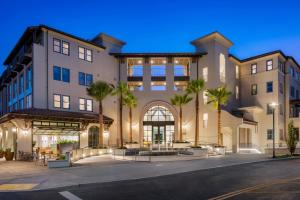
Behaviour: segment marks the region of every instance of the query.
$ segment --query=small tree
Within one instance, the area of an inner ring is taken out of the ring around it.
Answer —
[[[291,156],[295,154],[294,153],[296,149],[297,144],[298,140],[297,142],[297,137],[295,129],[293,123],[293,121],[290,121],[288,125],[288,137],[286,141],[288,147],[289,153],[290,151]]]
[[[103,147],[103,134],[104,130],[103,109],[102,103],[105,98],[109,95],[110,95],[113,90],[113,86],[103,81],[98,81],[96,82],[91,84],[87,89],[87,94],[92,97],[97,101],[99,102],[99,127],[100,125],[99,132],[99,147]]]
[[[222,105],[226,105],[231,94],[231,92],[227,90],[225,86],[223,86],[218,88],[212,89],[208,89],[207,91],[207,95],[209,99],[208,104],[212,103],[214,108],[217,110],[218,117],[217,118],[217,124],[218,144],[219,146],[223,146],[223,136],[221,132],[221,107]]]
[[[124,100],[125,96],[129,93],[129,90],[127,84],[120,81],[118,85],[112,93],[112,95],[118,96],[119,100],[119,111],[120,129],[120,140],[121,146],[119,147],[123,148],[123,123],[122,119],[123,111]]]
[[[175,93],[174,98],[171,99],[171,103],[174,105],[179,107],[179,140],[182,141],[183,141],[182,126],[182,106],[188,103],[192,100],[192,97],[189,97],[188,94],[180,95],[176,95]]]
[[[205,85],[205,83],[203,79],[198,79],[194,80],[191,80],[188,85],[187,90],[186,90],[188,94],[192,94],[195,95],[195,115],[196,113],[195,119],[196,123],[195,124],[195,138],[194,145],[195,147],[198,146],[199,134],[199,96],[200,92],[204,89]]]
[[[132,130],[132,108],[136,107],[137,105],[137,99],[132,93],[128,93],[126,97],[124,99],[124,103],[129,109],[129,122],[130,126],[129,133],[130,143],[134,142],[133,141]]]

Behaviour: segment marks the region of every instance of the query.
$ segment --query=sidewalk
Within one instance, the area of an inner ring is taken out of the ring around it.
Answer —
[[[53,188],[74,185],[92,183],[98,183],[142,178],[159,176],[198,170],[235,165],[246,163],[256,162],[270,160],[266,155],[242,154],[232,154],[225,157],[211,157],[207,159],[192,160],[186,161],[155,162],[151,163],[147,162],[138,162],[123,160],[113,160],[110,155],[106,155],[88,158],[78,161],[74,167],[61,169],[48,169],[47,167],[37,166],[33,163],[29,162],[0,162],[0,184],[30,184],[35,185],[34,190]]]

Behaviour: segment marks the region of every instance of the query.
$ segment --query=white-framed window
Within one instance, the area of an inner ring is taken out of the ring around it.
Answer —
[[[204,113],[203,116],[203,128],[207,128],[208,126],[208,113]]]
[[[208,67],[204,67],[202,71],[204,72],[202,72],[203,78],[203,79],[206,83],[208,80]]]
[[[266,63],[266,71],[269,71],[273,69],[273,60],[267,60]]]
[[[60,53],[61,51],[61,40],[54,38],[53,41],[53,51],[56,52]]]
[[[206,104],[207,104],[208,100],[207,91],[204,91],[203,94],[203,103]]]
[[[66,109],[70,109],[70,96],[64,96],[63,94],[62,98],[63,102],[63,108]]]
[[[239,86],[237,86],[236,85],[235,90],[236,99],[239,99]]]
[[[235,73],[236,79],[239,79],[239,66],[237,64],[235,67],[235,70],[236,68]]]
[[[257,72],[257,64],[252,64],[251,67],[251,74],[256,74]]]
[[[79,98],[79,110],[84,111],[85,109],[85,99],[83,98]]]
[[[91,62],[92,62],[92,50],[84,48],[85,47],[80,47],[79,45],[78,50],[78,58],[84,60]]]
[[[93,101],[89,99],[87,99],[86,102],[86,110],[89,111],[93,111]]]
[[[224,54],[221,53],[219,56],[219,69],[220,81],[223,83],[225,83],[226,77],[226,63]]]
[[[54,99],[53,104],[54,102],[53,106],[54,104],[54,108],[61,108],[61,95],[55,94],[53,96],[53,101]]]
[[[69,55],[69,50],[70,50],[69,46],[70,46],[68,42],[64,41],[62,41],[62,54]]]

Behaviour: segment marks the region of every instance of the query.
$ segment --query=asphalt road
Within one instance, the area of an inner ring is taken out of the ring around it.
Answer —
[[[186,200],[201,199],[282,199],[286,200],[293,199],[300,199],[300,158],[293,160],[272,161],[218,168],[184,173],[159,177],[97,184],[91,184],[83,185],[39,191],[23,192],[16,192],[0,193],[0,200],[16,200],[20,199],[25,200],[29,200],[68,199],[58,192],[67,191],[73,195],[83,200],[94,199],[109,200],[114,199],[131,200],[140,199],[145,200],[188,199]]]

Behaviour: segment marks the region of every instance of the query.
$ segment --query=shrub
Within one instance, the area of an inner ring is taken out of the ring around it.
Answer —
[[[297,144],[297,140],[296,136],[297,137],[295,129],[293,123],[293,121],[290,121],[288,125],[288,136],[286,141],[288,149],[291,155],[293,155],[296,149]]]

